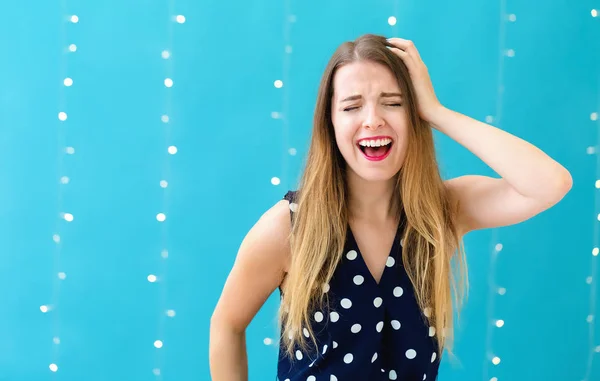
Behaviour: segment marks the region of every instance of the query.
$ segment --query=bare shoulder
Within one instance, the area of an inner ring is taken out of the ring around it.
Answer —
[[[211,325],[225,324],[229,328],[236,331],[243,332],[267,299],[281,284],[288,266],[289,254],[289,235],[291,227],[289,203],[285,200],[281,200],[265,211],[248,232],[242,241],[232,268],[228,276],[211,320]]]

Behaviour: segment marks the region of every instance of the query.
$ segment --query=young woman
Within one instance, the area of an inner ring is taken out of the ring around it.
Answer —
[[[469,231],[515,224],[535,216],[560,201],[571,188],[572,178],[565,168],[532,145],[508,133],[445,108],[436,97],[426,67],[412,41],[366,34],[353,42],[345,42],[336,51],[325,70],[319,90],[314,119],[314,130],[301,185],[264,213],[244,239],[211,320],[210,364],[213,381],[247,380],[245,329],[271,293],[279,288],[281,295],[280,315],[281,335],[277,376],[280,381],[436,380],[443,349],[451,353],[454,302],[460,301],[468,283],[461,237]],[[436,161],[432,128],[449,136],[488,164],[501,178],[470,175],[442,181]]]

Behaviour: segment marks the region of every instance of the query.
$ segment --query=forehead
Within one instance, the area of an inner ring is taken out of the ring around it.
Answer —
[[[359,94],[367,97],[371,95],[377,95],[383,92],[399,92],[400,90],[396,79],[389,68],[383,65],[377,63],[360,61],[348,64],[341,67],[337,70],[333,80],[333,88],[334,100],[350,95]]]

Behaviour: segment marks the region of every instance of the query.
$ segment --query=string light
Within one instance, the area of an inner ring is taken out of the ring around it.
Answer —
[[[289,119],[288,115],[289,107],[289,79],[291,55],[293,51],[291,40],[291,30],[292,26],[297,20],[291,9],[291,0],[284,0],[284,23],[283,37],[284,43],[282,49],[282,69],[281,78],[274,80],[273,85],[276,89],[280,89],[282,100],[281,105],[282,111],[271,111],[271,119],[281,121],[282,135],[282,144],[285,148],[290,146],[289,131]],[[281,164],[282,163],[281,173],[284,177],[273,176],[270,180],[272,185],[278,187],[283,183],[287,188],[288,177],[289,157],[296,155],[296,148],[287,148],[282,154]],[[262,343],[266,346],[277,346],[273,345],[280,342],[269,337],[265,337]]]
[[[486,337],[485,341],[486,349],[486,354],[483,366],[483,380],[497,381],[499,379],[493,375],[490,379],[490,373],[495,373],[495,369],[490,368],[493,366],[498,366],[501,362],[501,356],[493,348],[493,339],[495,331],[505,326],[505,319],[499,319],[496,309],[496,299],[506,295],[507,289],[496,284],[496,266],[498,258],[505,246],[500,242],[499,229],[496,228],[491,231],[490,254],[490,263],[488,273],[488,290],[486,316],[487,323],[486,328]],[[507,48],[505,41],[507,23],[515,23],[517,19],[516,14],[507,14],[506,9],[506,0],[500,0],[500,16],[499,47],[501,54],[497,55],[499,60],[496,93],[496,98],[495,115],[488,115],[485,119],[486,123],[495,125],[501,129],[503,112],[504,61],[507,57],[511,58],[515,56],[515,49]]]
[[[165,63],[165,78],[163,82],[165,93],[165,103],[163,112],[160,116],[160,122],[163,126],[164,142],[168,155],[164,156],[163,170],[156,184],[163,190],[161,210],[155,217],[157,222],[161,224],[160,231],[160,244],[162,248],[159,254],[161,259],[156,273],[149,274],[146,279],[149,283],[156,284],[159,290],[159,304],[160,312],[157,323],[157,330],[153,345],[158,351],[155,357],[155,363],[151,370],[157,381],[163,379],[165,326],[166,318],[175,318],[176,312],[167,305],[167,261],[169,257],[168,245],[169,239],[166,222],[168,213],[169,180],[171,176],[171,166],[170,157],[178,153],[178,147],[173,144],[171,132],[174,126],[172,114],[172,89],[174,85],[174,76],[173,63],[174,29],[177,24],[183,24],[187,21],[185,15],[175,15],[175,0],[169,0],[168,7],[167,46],[160,53],[160,57]]]
[[[71,183],[72,177],[65,174],[65,165],[66,155],[75,155],[75,147],[65,145],[67,138],[65,123],[68,119],[67,108],[67,88],[74,86],[74,79],[67,74],[69,53],[77,52],[77,46],[72,43],[68,45],[67,39],[69,35],[68,31],[72,30],[67,24],[78,24],[80,20],[77,15],[68,15],[65,2],[61,2],[61,7],[62,20],[61,27],[61,44],[64,48],[59,64],[59,76],[62,82],[58,95],[58,123],[56,127],[59,147],[57,154],[58,172],[60,176],[57,180],[58,191],[56,205],[58,209],[58,217],[55,223],[52,239],[55,244],[53,255],[53,266],[51,271],[56,275],[52,277],[53,281],[50,304],[39,306],[40,311],[45,314],[49,314],[52,321],[52,353],[49,360],[48,369],[54,373],[59,372],[59,351],[61,328],[60,321],[57,314],[52,312],[60,308],[60,283],[67,279],[67,274],[61,270],[61,258],[64,242],[61,238],[62,229],[68,229],[67,225],[62,222],[65,221],[70,224],[75,220],[73,213],[63,212],[63,202],[65,198],[65,187]]]
[[[598,277],[598,258],[600,242],[600,222],[593,221],[593,239],[590,260],[590,274],[586,276],[585,283],[590,286],[588,314],[585,319],[588,329],[588,338],[587,343],[589,352],[587,358],[586,370],[584,374],[583,381],[591,381],[591,377],[594,361],[598,353],[600,353],[600,345],[595,336],[595,326],[594,322],[597,311],[596,301],[597,297]],[[598,119],[598,113],[600,110],[600,75],[598,78],[596,95],[598,98],[598,108],[590,114],[590,121],[595,124],[597,136],[595,147],[588,147],[587,154],[596,154],[596,180],[594,185],[595,189],[600,188],[600,155],[598,155],[598,150],[600,146],[600,122]],[[600,211],[600,195],[598,190],[596,190],[594,194],[596,214]],[[597,17],[597,10],[592,9],[591,14],[592,17]],[[600,221],[600,213],[597,219]]]

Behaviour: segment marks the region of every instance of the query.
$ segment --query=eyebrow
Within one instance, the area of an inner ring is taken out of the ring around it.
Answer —
[[[385,98],[402,97],[402,93],[396,93],[382,92],[379,97]],[[345,98],[340,101],[340,103],[342,102],[353,101],[361,99],[363,97],[360,95],[352,95],[350,96]]]

